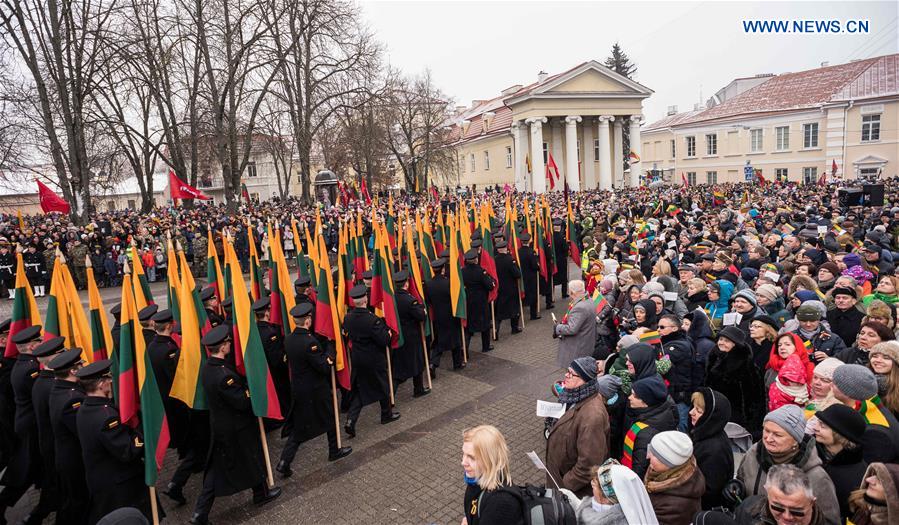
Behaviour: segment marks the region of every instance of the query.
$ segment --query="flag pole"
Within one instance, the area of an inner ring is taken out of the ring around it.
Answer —
[[[390,352],[390,346],[388,345],[385,349],[387,360],[387,366],[389,389],[389,397],[391,406],[395,406],[395,394],[394,390],[392,368]]]
[[[152,521],[153,525],[159,525],[159,515],[157,503],[155,485],[150,485],[152,486],[148,486],[150,498],[151,509],[151,513]]]
[[[523,304],[521,294],[520,292],[516,291],[517,293],[519,305],[520,317],[520,328],[523,329],[525,325],[525,317],[523,311]]]
[[[274,482],[271,463],[269,455],[269,450],[262,417],[257,417],[263,450],[265,462],[267,477],[268,488],[274,487]]]
[[[540,309],[540,280],[539,271],[538,274],[536,282],[536,291],[537,289],[536,298],[536,304],[537,314],[539,315],[541,310]]]
[[[432,388],[432,383],[430,371],[429,355],[428,348],[426,342],[425,332],[424,327],[424,322],[420,322],[421,333],[421,337],[424,356],[425,364],[425,373],[427,378],[428,384],[428,389]]]
[[[495,301],[490,301],[491,311],[491,317],[492,325],[491,327],[492,331],[493,341],[498,341],[497,334],[496,326],[495,311]]]
[[[332,400],[334,416],[334,421],[336,430],[337,446],[338,449],[342,448],[342,439],[339,418],[339,410],[337,402],[336,385],[336,375],[335,371],[336,363],[330,367],[331,375],[332,396]]]

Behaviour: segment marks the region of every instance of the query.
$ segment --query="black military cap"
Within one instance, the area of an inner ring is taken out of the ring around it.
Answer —
[[[121,311],[121,303],[119,303],[115,305],[110,309],[110,313],[114,316],[116,316],[120,315]]]
[[[219,345],[230,337],[231,327],[225,324],[222,324],[208,331],[201,339],[201,345],[209,347],[214,347]]]
[[[531,235],[525,232],[521,233],[519,237],[520,241],[524,243],[532,241],[531,240]]]
[[[473,240],[477,240],[482,238],[482,234],[481,234],[480,230],[477,230],[471,234],[471,239]]]
[[[145,307],[138,312],[138,319],[142,322],[151,320],[152,318],[157,312],[159,308],[158,305],[153,304]]]
[[[11,319],[8,318],[0,322],[0,333],[6,333],[9,331],[11,324]]]
[[[372,270],[367,270],[363,272],[362,277],[364,279],[371,279],[373,278],[373,274]]]
[[[47,357],[62,351],[65,343],[65,337],[53,337],[46,340],[40,344],[31,352],[34,357]]]
[[[72,348],[53,358],[48,365],[48,368],[54,371],[62,371],[70,369],[82,362],[81,356],[82,354],[82,349],[78,348]]]
[[[27,343],[39,337],[42,329],[42,325],[34,325],[22,329],[12,336],[13,343],[18,344]]]
[[[361,298],[366,296],[368,292],[368,288],[363,284],[359,284],[350,289],[349,294],[350,298],[355,299]]]
[[[200,301],[205,302],[209,300],[215,296],[215,288],[211,286],[204,288],[199,292]]]
[[[297,287],[306,286],[310,285],[311,281],[310,277],[306,276],[302,276],[295,280],[294,285]]]
[[[229,296],[222,301],[221,304],[223,307],[228,308],[232,306],[233,302],[233,297]]]
[[[170,309],[163,309],[165,310],[160,310],[150,318],[155,322],[158,323],[168,323],[172,322],[173,318],[172,313]]]
[[[437,258],[439,259],[436,259],[430,263],[431,268],[436,269],[442,268],[446,263],[446,260],[441,258]]]
[[[508,243],[504,240],[498,240],[495,246],[497,249],[506,248],[508,247]]]
[[[290,311],[290,315],[296,318],[300,318],[305,317],[311,315],[314,309],[312,303],[303,302],[293,307]]]
[[[476,240],[472,240],[471,245],[472,248],[477,248],[482,246],[483,245],[483,241],[479,239],[474,239]]]
[[[269,306],[271,301],[269,297],[263,297],[256,301],[252,305],[252,309],[256,312],[260,312],[266,310]]]
[[[75,374],[76,378],[83,381],[99,379],[105,376],[108,377],[112,363],[110,359],[104,359],[89,364],[76,371]]]
[[[403,283],[409,279],[409,273],[406,269],[398,272],[394,273],[393,278],[394,283],[398,284]]]
[[[479,255],[477,250],[472,248],[466,252],[465,253],[464,257],[465,261],[473,261],[477,260]]]

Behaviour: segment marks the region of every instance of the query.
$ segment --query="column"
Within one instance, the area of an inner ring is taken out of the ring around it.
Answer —
[[[578,165],[577,144],[577,123],[583,119],[579,116],[569,116],[565,118],[566,127],[565,136],[566,155],[565,158],[565,177],[570,191],[580,191],[580,181]]]
[[[521,187],[516,189],[526,192],[530,190],[531,187],[529,173],[527,169],[528,144],[528,136],[529,130],[527,125],[523,121],[519,121],[517,126],[518,148],[515,153],[515,161],[519,168]]]
[[[630,132],[629,136],[630,150],[637,155],[639,159],[642,155],[642,142],[640,130],[640,125],[643,119],[642,115],[630,115]],[[637,161],[630,164],[630,183],[631,187],[639,187],[641,174],[641,162]]]
[[[525,121],[530,127],[530,145],[531,175],[531,191],[541,194],[546,192],[546,188],[545,167],[543,155],[543,134],[542,127],[547,121],[547,117],[532,117]]]
[[[613,184],[616,188],[626,186],[623,176],[623,124],[622,119],[618,118],[613,123],[613,151],[612,155],[613,161]]]
[[[614,121],[614,116],[604,115],[597,118],[598,127],[599,155],[599,190],[612,190],[612,166],[609,123]]]
[[[526,177],[522,175],[525,170],[523,167],[523,162],[519,162],[519,152],[521,151],[522,145],[519,134],[519,128],[521,127],[517,121],[512,123],[511,128],[511,133],[513,141],[512,155],[513,171],[513,184],[517,191],[525,191]]]
[[[564,187],[564,179],[562,179],[564,165],[564,156],[562,142],[562,118],[554,118],[551,120],[552,134],[552,142],[551,153],[554,161],[559,171],[560,177],[554,182],[555,186],[555,190],[562,190]]]
[[[583,154],[583,162],[582,166],[584,179],[584,185],[585,189],[591,190],[596,188],[597,183],[595,175],[595,163],[593,126],[586,123],[582,126],[583,134],[583,144],[582,148]],[[588,118],[589,123],[593,120]]]

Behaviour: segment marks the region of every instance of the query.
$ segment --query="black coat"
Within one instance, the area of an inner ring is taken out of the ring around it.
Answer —
[[[32,401],[32,390],[39,373],[38,361],[29,354],[18,354],[10,376],[10,380],[14,396],[15,409],[14,428],[16,436],[16,444],[8,467],[3,477],[3,484],[13,486],[28,485],[35,481],[40,479],[41,469],[38,428],[34,407]]]
[[[649,460],[647,456],[648,446],[653,436],[660,432],[676,430],[678,421],[677,407],[669,396],[665,401],[655,406],[644,408],[633,408],[629,406],[626,411],[623,429],[624,434],[637,422],[646,423],[647,427],[638,432],[634,444],[632,455],[633,460],[632,469],[642,480],[649,466]]]
[[[841,516],[844,520],[852,515],[849,509],[849,495],[860,486],[868,465],[863,458],[863,451],[860,446],[853,449],[843,449],[834,456],[828,459],[828,454],[822,445],[817,444],[818,454],[822,461],[824,470],[830,478],[833,483],[840,509]]]
[[[495,301],[495,313],[497,321],[505,319],[520,317],[519,288],[518,283],[522,276],[521,270],[511,255],[507,253],[497,253],[495,260],[499,287],[497,297]]]
[[[328,362],[329,353],[325,347],[321,346],[319,340],[305,328],[297,327],[285,338],[285,349],[290,370],[291,381],[292,409],[291,413],[293,420],[292,431],[300,436],[302,441],[308,440],[325,432],[333,422],[333,408],[331,388],[331,366]]]
[[[569,245],[564,232],[553,232],[553,240],[556,265],[554,276],[554,283],[558,284],[567,283],[568,277],[568,266],[567,259],[569,252]]]
[[[702,386],[698,391],[702,394],[705,404],[705,409],[696,426],[689,430],[693,441],[693,453],[698,465],[704,476],[706,484],[706,491],[702,498],[702,508],[706,510],[724,505],[722,491],[725,485],[734,475],[734,460],[730,441],[724,429],[731,418],[731,403],[723,394]]]
[[[466,263],[461,272],[466,294],[467,324],[466,328],[470,332],[482,332],[490,329],[491,324],[490,320],[489,293],[496,285],[492,277],[478,264]]]
[[[174,380],[176,370],[180,355],[180,349],[173,339],[168,336],[157,334],[153,340],[147,346],[147,351],[165,409],[171,437],[169,447],[183,450],[186,443],[189,438],[189,408],[180,400],[169,396]]]
[[[453,315],[449,278],[443,275],[439,275],[424,284],[426,300],[430,306],[431,318],[433,322],[432,326],[435,338],[434,348],[436,352],[450,351],[461,347],[461,329],[460,319]]]
[[[60,505],[57,523],[64,515],[69,523],[85,523],[89,500],[89,496],[77,427],[77,414],[85,399],[85,392],[77,382],[57,379],[50,394],[50,417],[55,443],[55,451],[56,471],[58,476]]]
[[[110,512],[122,507],[135,507],[142,511],[146,518],[151,519],[149,493],[144,481],[143,444],[134,430],[121,422],[113,400],[103,397],[87,396],[77,412],[76,421],[79,441],[82,445],[82,458],[86,467],[86,485],[91,497],[88,523],[93,524]]]
[[[395,296],[399,319],[404,341],[403,345],[395,349],[392,354],[393,378],[400,381],[417,376],[424,370],[424,350],[422,346],[422,324],[426,318],[425,308],[411,293],[403,289],[397,289]]]
[[[519,259],[525,291],[525,299],[529,304],[537,299],[537,287],[539,271],[539,262],[537,257],[531,246],[523,246],[519,248]]]
[[[343,330],[349,342],[352,359],[351,378],[353,395],[359,395],[363,405],[379,401],[389,397],[389,388],[386,351],[390,344],[390,336],[386,325],[383,320],[365,308],[354,308],[348,311],[344,319]]]
[[[661,337],[663,350],[669,357],[672,367],[667,376],[669,383],[669,393],[675,402],[689,404],[691,395],[701,383],[703,372],[704,364],[696,358],[695,348],[692,342],[683,331],[679,330],[671,334]]]
[[[41,489],[48,492],[50,500],[53,504],[57,504],[57,482],[55,455],[55,443],[52,425],[50,419],[50,397],[55,381],[53,373],[48,370],[41,370],[32,388],[32,402],[34,409],[38,433],[38,440],[41,464]],[[43,495],[46,499],[48,495]]]
[[[291,399],[291,389],[284,339],[281,335],[281,330],[278,326],[266,321],[256,321],[268,365],[282,411],[286,415]]]
[[[750,432],[758,432],[761,428],[762,417],[765,412],[765,398],[764,385],[759,371],[753,363],[750,351],[745,345],[737,345],[728,353],[722,352],[716,348],[710,355],[707,369],[706,386],[723,394],[730,400],[732,411],[731,421],[743,426]]]
[[[15,405],[14,396],[10,379],[12,369],[16,360],[13,358],[0,357],[0,465],[6,465],[10,459],[16,438],[14,430]]]
[[[246,379],[228,366],[223,358],[209,357],[201,373],[202,384],[207,398],[212,432],[212,441],[207,472],[214,477],[215,496],[225,496],[260,485],[265,479],[264,460],[257,419],[253,412]]]
[[[837,334],[842,339],[846,346],[851,346],[855,343],[862,321],[864,314],[854,306],[845,311],[835,308],[828,311],[826,319],[833,333]]]

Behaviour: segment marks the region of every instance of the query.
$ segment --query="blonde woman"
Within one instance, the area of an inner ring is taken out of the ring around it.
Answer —
[[[462,464],[466,486],[462,525],[523,525],[524,521],[520,503],[513,494],[499,490],[512,484],[509,463],[509,453],[505,438],[493,425],[482,425],[467,430],[463,433]]]

